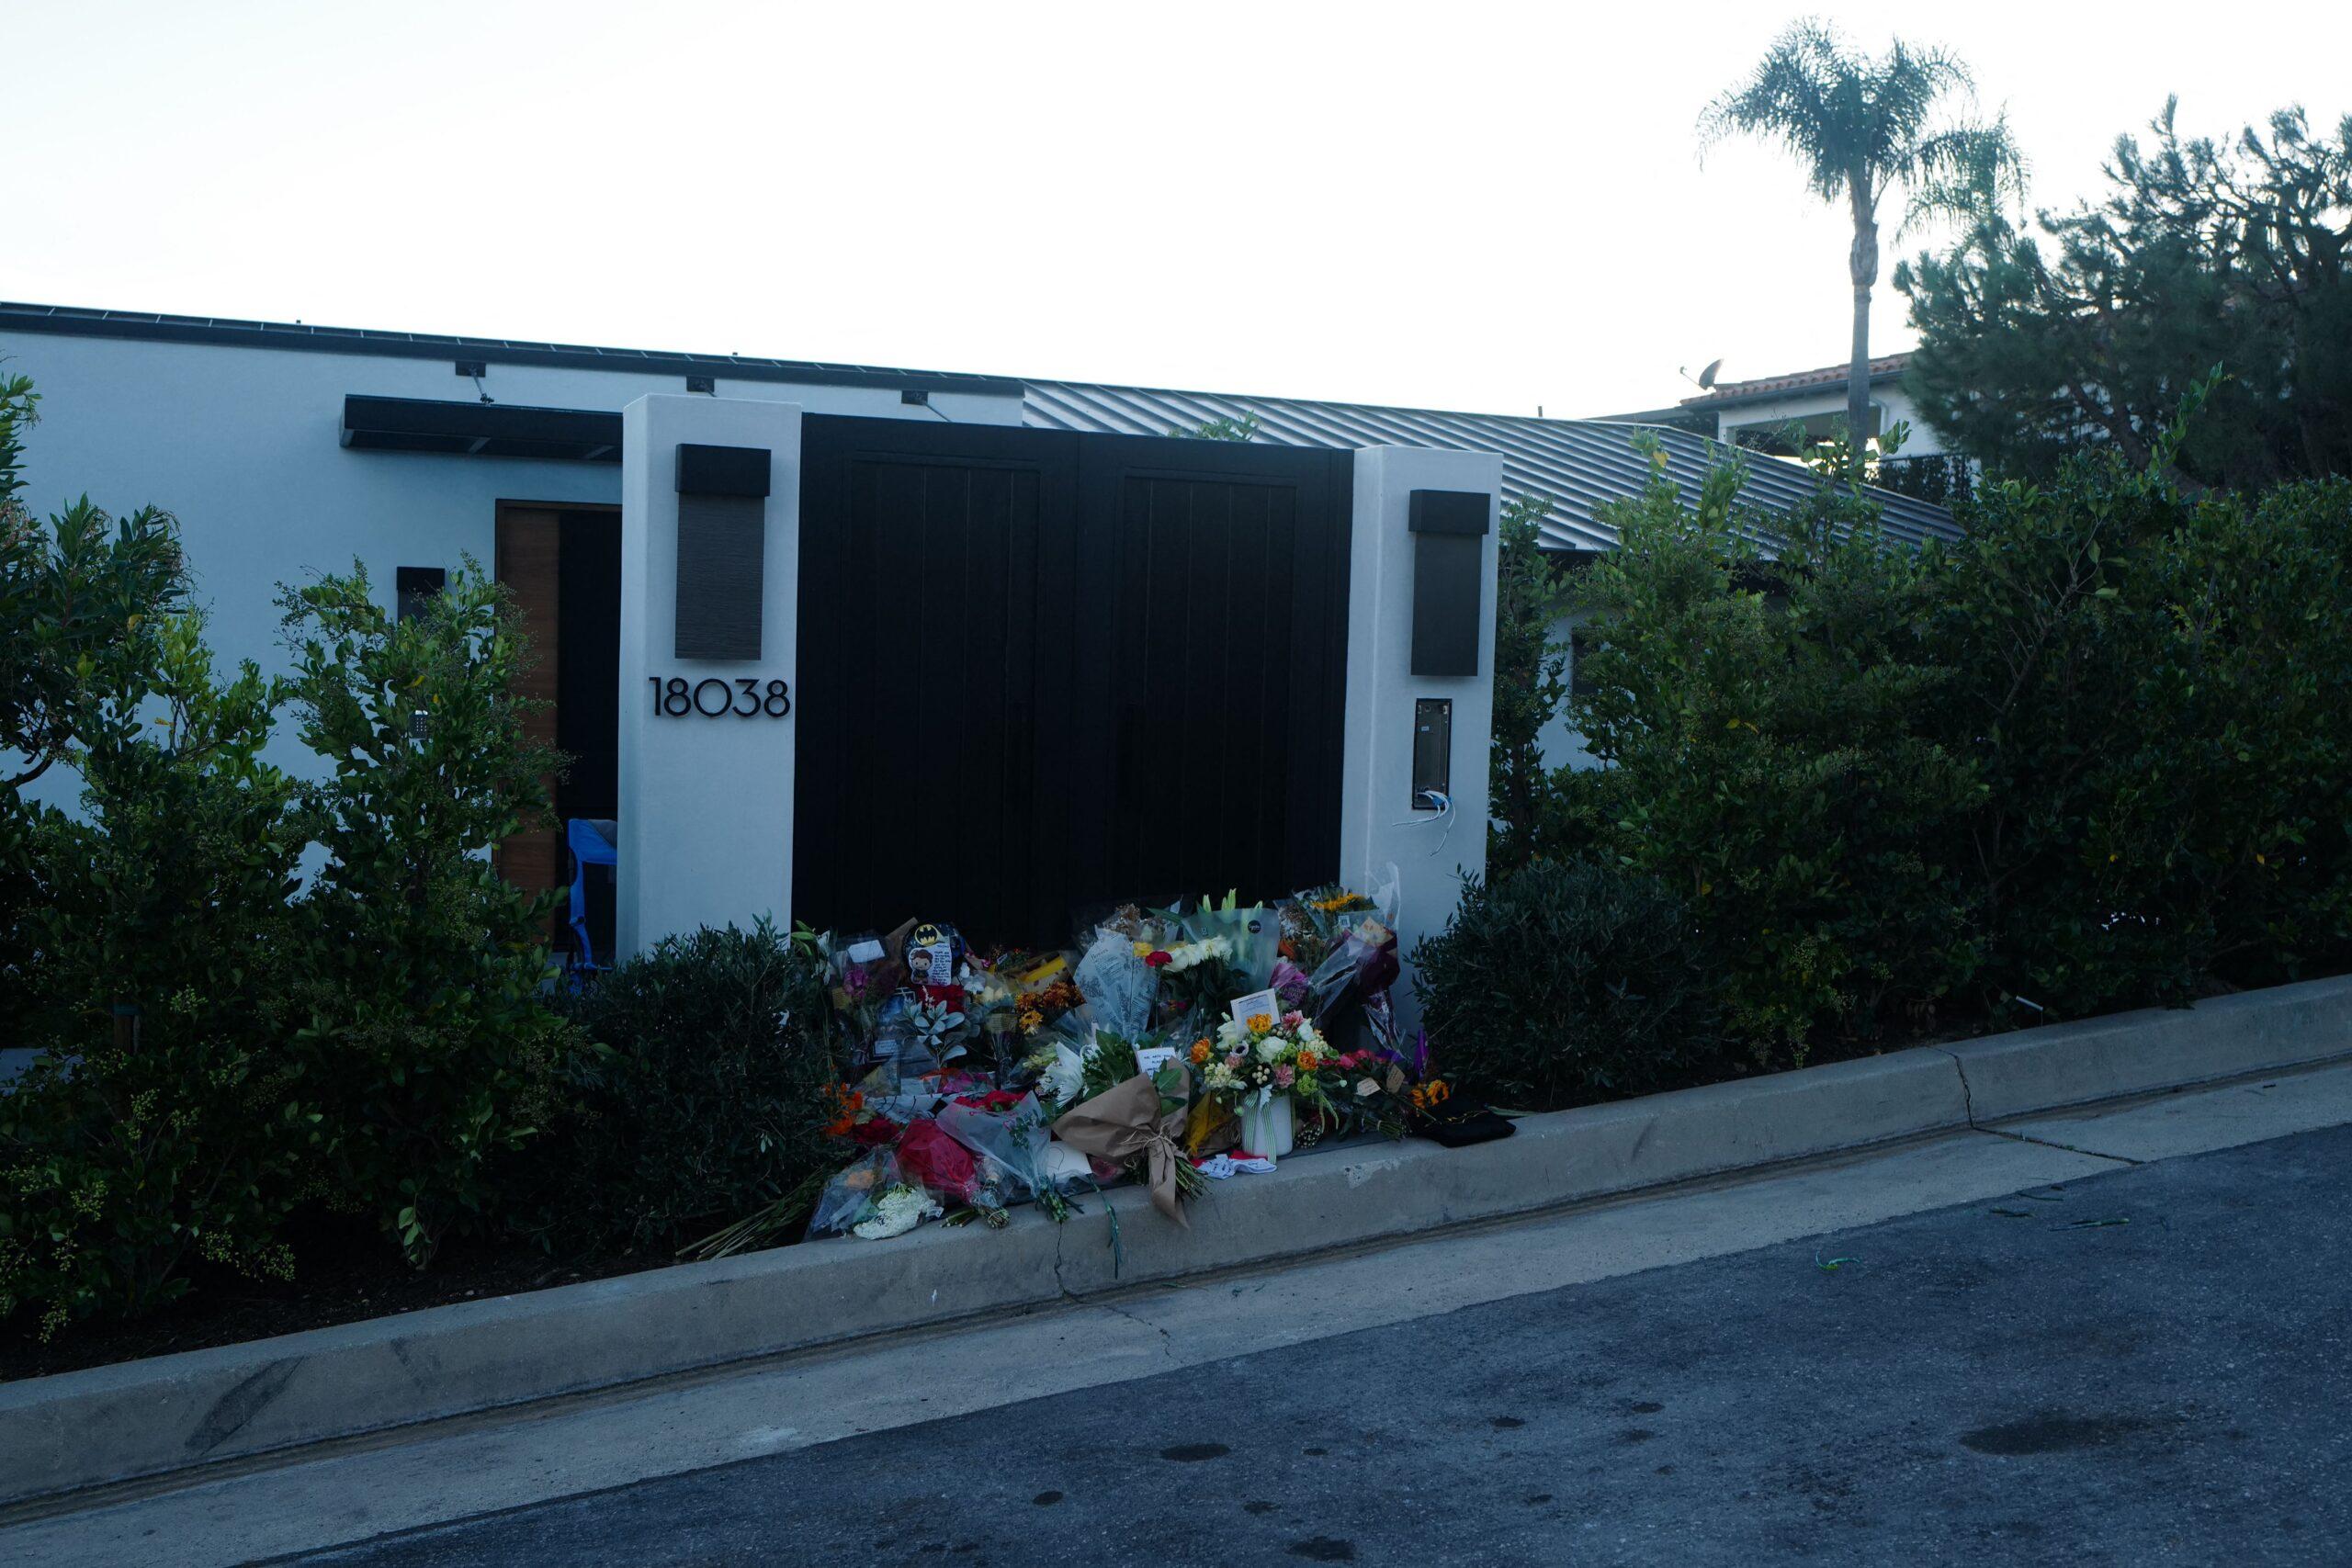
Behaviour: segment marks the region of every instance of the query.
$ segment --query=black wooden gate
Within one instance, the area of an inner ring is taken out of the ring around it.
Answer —
[[[1239,890],[1264,897],[1329,879],[1337,873],[1352,454],[1338,451],[813,415],[803,425],[794,914],[823,927],[888,929],[909,916],[957,920],[977,942],[1065,942],[1077,918],[1121,899]]]

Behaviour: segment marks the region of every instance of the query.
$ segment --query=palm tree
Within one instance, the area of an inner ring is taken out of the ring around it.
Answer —
[[[1895,42],[1882,58],[1857,52],[1821,21],[1804,20],[1782,32],[1747,82],[1713,100],[1700,119],[1702,151],[1736,133],[1781,143],[1806,165],[1809,187],[1826,202],[1847,201],[1854,231],[1849,258],[1854,303],[1847,408],[1852,450],[1858,462],[1867,446],[1869,417],[1869,305],[1879,267],[1877,212],[1882,196],[1897,184],[1905,187],[1908,205],[1897,236],[1920,221],[1942,216],[1979,216],[2006,198],[2021,199],[2025,166],[2004,122],[1937,121],[1936,110],[1949,96],[1970,96],[1973,83],[1963,62],[1939,50]]]

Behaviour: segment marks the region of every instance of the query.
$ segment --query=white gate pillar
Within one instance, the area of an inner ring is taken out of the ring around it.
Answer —
[[[793,829],[797,629],[801,411],[797,405],[680,394],[641,397],[624,409],[616,950],[623,959],[646,952],[666,935],[765,918],[788,924]]]
[[[1442,930],[1456,905],[1463,877],[1486,870],[1501,458],[1492,454],[1374,446],[1354,454],[1340,877],[1350,887],[1368,891],[1385,864],[1394,862],[1401,876],[1400,954],[1408,960],[1395,996],[1401,1025],[1408,1035],[1419,1021],[1408,956],[1413,943]],[[1442,808],[1416,789],[1417,779],[1442,775],[1449,805]]]

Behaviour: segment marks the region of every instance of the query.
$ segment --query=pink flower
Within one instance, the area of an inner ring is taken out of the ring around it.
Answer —
[[[1287,1064],[1276,1066],[1273,1075],[1275,1087],[1285,1089],[1292,1087],[1295,1082],[1295,1075],[1293,1067]]]
[[[1293,1010],[1283,1014],[1283,1021],[1284,1028],[1295,1030],[1304,1021],[1304,1015],[1300,1010]]]
[[[1245,1055],[1240,1052],[1228,1053],[1225,1060],[1227,1068],[1238,1070],[1243,1066],[1246,1060]]]

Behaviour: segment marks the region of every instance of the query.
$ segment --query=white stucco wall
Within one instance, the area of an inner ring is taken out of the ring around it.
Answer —
[[[1581,769],[1599,767],[1600,763],[1586,748],[1582,734],[1569,722],[1564,704],[1541,730],[1538,737],[1539,752],[1545,768],[1569,767]],[[1548,636],[1555,644],[1567,645],[1576,627],[1587,617],[1573,612],[1552,622]]]
[[[1737,430],[1776,426],[1817,416],[1842,415],[1846,407],[1846,388],[1841,383],[1772,399],[1742,403],[1717,411],[1717,437],[1730,443]],[[1907,422],[1911,429],[1900,453],[1905,457],[1935,456],[1949,450],[1941,437],[1923,418],[1898,381],[1875,383],[1871,389],[1871,401],[1883,410],[1882,428],[1890,430],[1896,422]]]
[[[119,514],[153,502],[178,516],[195,582],[195,603],[210,615],[209,640],[223,665],[250,657],[268,671],[286,668],[277,639],[278,585],[364,562],[384,604],[390,604],[398,566],[458,568],[466,553],[492,568],[498,502],[619,503],[620,465],[345,449],[339,440],[344,396],[351,393],[452,400],[474,399],[473,381],[454,374],[455,360],[481,351],[453,348],[447,358],[424,359],[23,333],[0,333],[0,370],[31,377],[41,398],[40,421],[27,436],[27,502],[43,517],[82,493]],[[1019,396],[934,391],[934,411],[901,403],[896,388],[820,386],[720,378],[718,397],[794,403],[812,412],[1018,424]],[[681,376],[504,364],[491,360],[483,389],[501,403],[616,412],[647,393],[684,393]],[[312,760],[282,723],[270,760],[290,769],[308,769]],[[34,787],[39,797],[69,806],[79,793],[75,780],[55,769]]]
[[[643,953],[668,935],[731,923],[747,929],[764,917],[789,930],[797,724],[790,714],[741,716],[732,697],[738,679],[751,679],[763,694],[771,678],[797,683],[801,411],[768,400],[669,395],[638,399],[625,411],[618,771],[618,863],[616,875],[616,952],[624,958]],[[675,487],[680,443],[766,449],[769,455],[769,493],[763,503],[760,657],[747,661],[676,657],[680,498]],[[718,682],[719,716],[656,711],[648,679]]]
[[[1479,591],[1482,614],[1475,676],[1416,676],[1411,670],[1415,550],[1408,525],[1412,490],[1479,491],[1498,499],[1502,461],[1497,454],[1378,447],[1355,453],[1341,801],[1340,880],[1349,886],[1370,890],[1393,864],[1402,881],[1398,925],[1405,972],[1393,992],[1400,1028],[1408,1034],[1418,1024],[1410,954],[1414,943],[1441,931],[1457,905],[1464,877],[1485,873],[1489,795],[1499,500],[1490,499],[1488,530],[1480,542]],[[1416,700],[1423,697],[1452,700],[1451,813],[1416,810],[1411,785]]]

